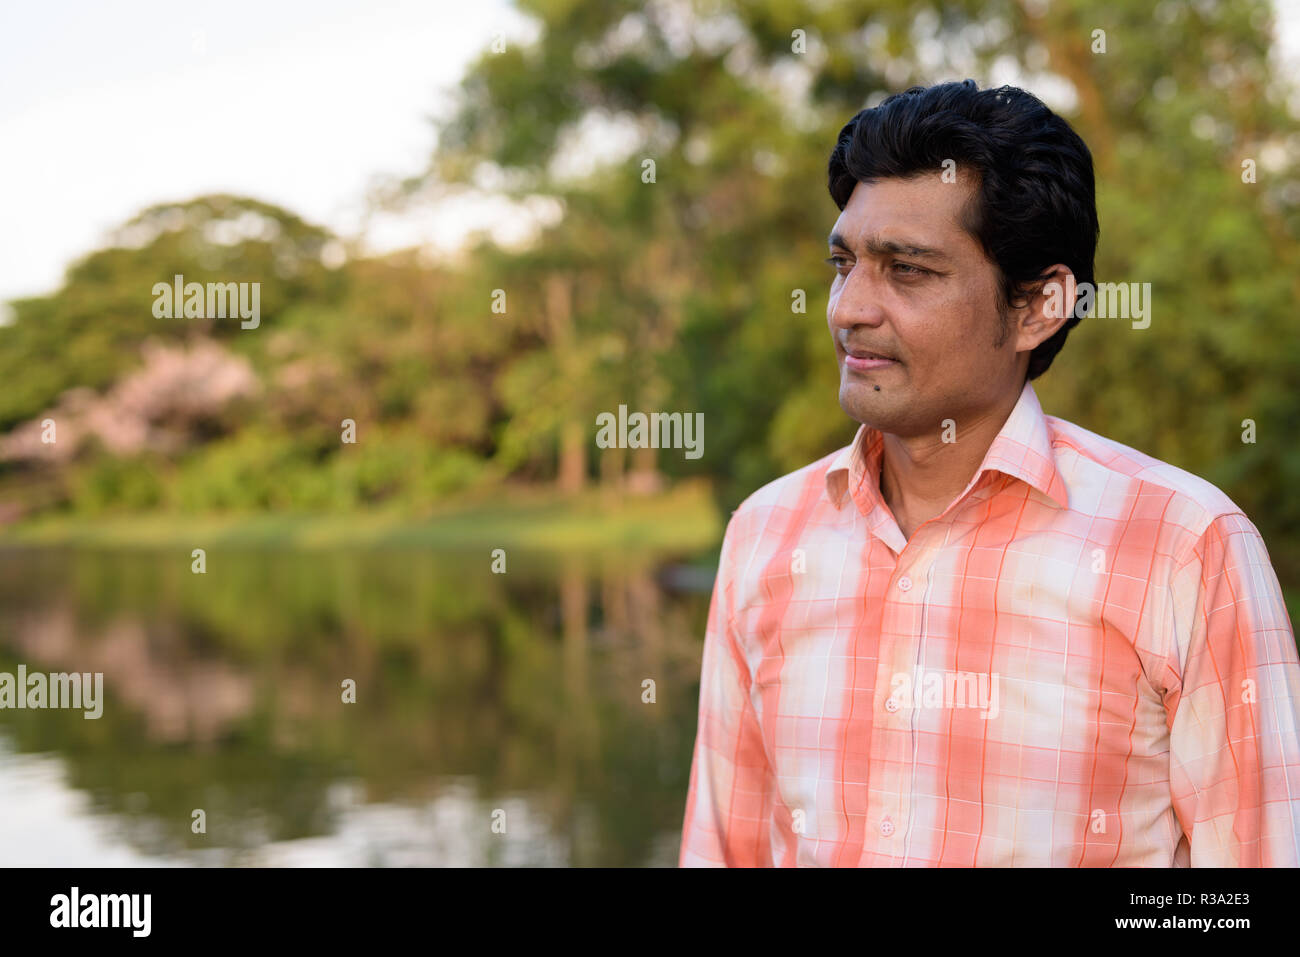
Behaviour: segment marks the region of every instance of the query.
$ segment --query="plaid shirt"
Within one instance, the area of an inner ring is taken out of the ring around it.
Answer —
[[[682,866],[1300,866],[1300,660],[1279,584],[1258,530],[1226,495],[1202,479],[1043,412],[1028,384],[962,495],[905,541],[878,488],[883,435],[863,425],[850,446],[762,487],[742,504],[727,525],[703,649],[699,717],[680,854]]]

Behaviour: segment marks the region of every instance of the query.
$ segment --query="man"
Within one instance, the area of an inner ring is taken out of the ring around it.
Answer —
[[[829,190],[841,212],[829,240],[834,268],[827,318],[841,372],[840,406],[862,425],[850,446],[760,488],[736,510],[726,529],[704,645],[698,729],[680,855],[681,865],[886,866],[1291,866],[1300,865],[1300,660],[1279,585],[1258,530],[1225,494],[1198,477],[1043,412],[1029,381],[1045,372],[1084,310],[1052,298],[1091,281],[1098,230],[1091,153],[1067,124],[1022,89],[980,90],[969,81],[909,90],[857,115],[843,129],[829,163]]]

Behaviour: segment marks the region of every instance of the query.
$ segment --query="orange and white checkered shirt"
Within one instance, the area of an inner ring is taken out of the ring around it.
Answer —
[[[883,436],[864,425],[846,448],[764,486],[741,505],[727,525],[703,649],[699,718],[680,855],[682,866],[1299,866],[1300,855],[1300,660],[1277,578],[1258,530],[1225,494],[1202,479],[1043,412],[1028,384],[963,494],[905,541],[878,488]]]

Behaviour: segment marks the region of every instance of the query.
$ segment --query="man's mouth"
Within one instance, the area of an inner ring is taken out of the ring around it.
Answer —
[[[853,349],[855,350],[846,350],[845,366],[855,371],[866,371],[888,367],[897,364],[897,360],[890,356],[871,351]]]
[[[846,354],[855,358],[864,359],[888,359],[892,360],[894,357],[885,354],[862,350],[847,350]]]

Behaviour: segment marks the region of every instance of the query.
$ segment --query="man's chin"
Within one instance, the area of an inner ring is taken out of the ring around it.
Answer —
[[[886,426],[891,425],[895,417],[892,398],[874,390],[870,385],[854,384],[855,385],[842,384],[839,394],[839,401],[842,409],[848,416],[861,424],[883,431],[891,431]]]

